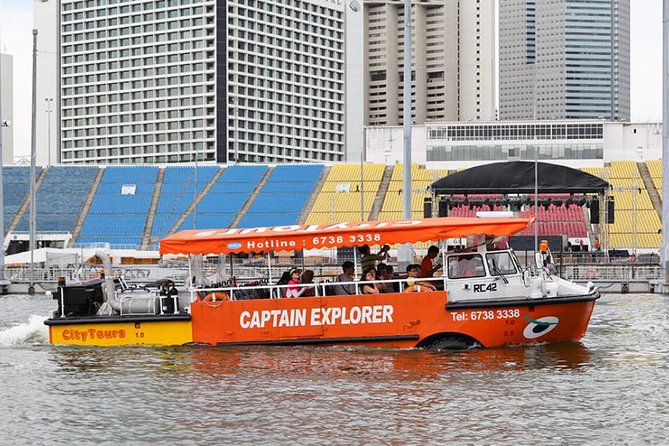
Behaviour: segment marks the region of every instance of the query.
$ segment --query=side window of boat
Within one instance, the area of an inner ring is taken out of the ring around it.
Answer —
[[[500,275],[515,274],[517,271],[516,267],[511,256],[508,252],[502,252],[500,253],[490,253],[486,255],[488,265],[491,275]]]
[[[475,254],[471,255],[462,255],[449,257],[448,262],[448,276],[452,279],[480,277],[485,276],[485,270],[483,266],[483,260],[480,254]]]

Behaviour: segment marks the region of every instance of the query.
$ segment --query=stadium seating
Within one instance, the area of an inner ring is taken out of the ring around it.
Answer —
[[[267,171],[268,166],[262,165],[237,165],[227,167],[209,191],[198,204],[195,215],[189,215],[179,229],[208,228],[228,228],[231,223],[249,198],[255,188]]]
[[[30,185],[29,168],[22,166],[3,166],[3,193],[4,215],[4,226],[5,232],[16,215],[21,205],[29,193]]]
[[[307,224],[320,224],[335,221],[359,221],[368,219],[384,173],[385,165],[365,163],[361,168],[361,164],[337,164],[332,167],[315,202],[313,207],[306,220]]]
[[[196,171],[195,166],[166,166],[161,190],[151,233],[152,237],[164,238],[181,215],[192,203],[195,198],[210,181],[219,168],[218,166],[198,166]]]
[[[36,192],[36,214],[35,219],[36,231],[41,232],[47,231],[52,232],[72,232],[75,226],[94,179],[98,171],[98,167],[88,166],[52,166],[47,169],[44,179]],[[29,212],[24,213],[15,230],[20,231],[29,231]]]
[[[608,246],[612,248],[655,248],[661,244],[661,234],[657,231],[662,227],[658,214],[651,201],[649,194],[636,163],[632,161],[612,161],[609,167],[601,169],[600,176],[613,185],[612,195],[615,201],[615,222],[608,225]],[[651,180],[655,174],[661,178],[661,165],[650,168]]]
[[[239,223],[239,227],[254,227],[296,224],[300,214],[306,205],[312,193],[315,186],[323,171],[323,165],[280,165],[274,168],[263,188],[253,202],[248,210]]]
[[[307,214],[305,223],[311,224],[368,219],[376,201],[380,220],[401,219],[403,202],[402,185],[403,167],[400,163],[388,168],[382,164],[362,164],[352,164],[333,164],[319,189],[318,182],[324,176],[325,166],[316,164],[267,166],[263,165],[197,166],[197,183],[194,166],[165,166],[151,233],[154,240],[166,236],[180,218],[186,217],[178,229],[228,227],[238,220],[237,227],[249,227],[298,224],[300,216]],[[77,243],[109,243],[113,246],[139,246],[146,228],[159,170],[157,166],[105,166],[102,180],[91,199],[91,206],[84,220]],[[611,182],[615,201],[615,223],[608,226],[607,246],[613,248],[656,248],[661,244],[660,219],[636,163],[629,161],[613,161],[602,167],[581,169]],[[90,194],[93,181],[101,168],[93,166],[50,166],[36,194],[37,231],[72,232]],[[538,200],[553,203],[538,206],[539,235],[566,235],[572,237],[588,237],[587,210],[580,204],[566,203],[568,194],[541,194]],[[5,229],[13,221],[29,190],[29,168],[25,166],[4,166],[3,174]],[[444,170],[433,170],[414,164],[412,168],[412,217],[423,217],[423,198],[430,196],[428,188],[436,180],[449,174]],[[474,216],[478,210],[505,210],[495,203],[501,195],[468,195],[468,205],[450,206],[449,216]],[[655,191],[661,195],[662,164],[659,160],[645,161]],[[219,177],[191,215],[184,215],[197,196],[219,172]],[[28,231],[28,214],[24,213],[17,225],[16,231]],[[533,236],[535,227],[529,227],[520,234]],[[520,215],[530,215],[535,209],[531,206]],[[379,197],[379,191],[387,185],[387,192]],[[266,175],[266,180],[259,191],[258,186]],[[240,214],[251,198],[247,211]],[[122,193],[124,187],[131,190],[129,194]],[[385,171],[389,174],[383,184]]]
[[[82,244],[91,243],[107,242],[112,246],[140,246],[145,226],[158,172],[158,167],[150,166],[107,166],[85,220],[77,242]],[[124,193],[124,189],[134,188],[134,193]]]
[[[661,193],[663,185],[662,180],[662,160],[650,160],[645,162],[650,174],[653,184],[657,191]]]
[[[429,170],[422,168],[416,164],[412,164],[411,174],[412,180],[412,198],[411,202],[412,218],[422,218],[424,198],[431,196],[428,189],[431,184],[441,178],[447,175],[447,170]],[[384,200],[379,217],[380,220],[390,220],[401,219],[403,216],[403,194],[401,193],[403,181],[403,164],[395,164],[393,170],[387,193],[384,198]]]

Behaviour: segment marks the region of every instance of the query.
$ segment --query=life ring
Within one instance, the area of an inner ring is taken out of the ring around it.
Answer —
[[[593,269],[586,269],[584,273],[584,277],[587,279],[592,279],[596,278],[597,275],[595,270]]]
[[[202,300],[206,302],[226,302],[231,300],[229,294],[222,292],[214,292],[207,294]]]

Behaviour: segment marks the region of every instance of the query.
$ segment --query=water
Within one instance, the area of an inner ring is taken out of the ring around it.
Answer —
[[[664,444],[669,423],[669,358],[667,340],[669,298],[656,295],[607,295],[598,301],[589,330],[582,342],[513,348],[451,352],[400,351],[352,348],[282,347],[226,348],[199,347],[155,348],[94,348],[49,346],[43,320],[55,306],[47,297],[0,296],[0,444],[164,444],[261,444],[340,445],[363,444],[415,445],[472,444]]]

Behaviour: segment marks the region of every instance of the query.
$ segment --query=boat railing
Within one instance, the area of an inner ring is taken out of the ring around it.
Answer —
[[[5,266],[5,277],[14,283],[35,282],[50,282],[57,283],[60,277],[64,277],[69,281],[75,280],[84,281],[101,278],[102,269],[100,265],[70,265],[66,266],[40,266],[32,269],[28,266]],[[134,283],[139,282],[143,283],[159,279],[167,278],[179,283],[184,283],[188,276],[188,268],[164,268],[152,265],[113,265],[112,270],[114,278],[121,277],[128,282]]]
[[[360,281],[341,282],[337,281],[324,281],[317,283],[276,285],[278,284],[234,285],[218,287],[190,288],[191,301],[202,300],[243,300],[284,298],[288,288],[313,289],[316,297],[343,295],[347,294],[328,292],[331,288],[344,286],[354,291],[349,295],[357,295],[366,294],[362,292],[363,285],[370,284],[392,285],[395,292],[403,292],[407,282],[407,278],[396,278],[388,280]],[[444,283],[444,277],[435,277],[433,278],[417,278],[416,282]]]

